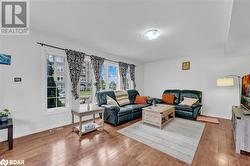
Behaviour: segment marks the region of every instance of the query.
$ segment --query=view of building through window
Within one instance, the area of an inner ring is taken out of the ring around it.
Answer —
[[[87,102],[87,99],[90,103],[91,102],[92,96],[91,98],[92,92],[92,78],[91,65],[90,61],[86,61],[82,64],[83,66],[83,68],[80,75],[80,104],[83,104]]]
[[[62,56],[49,55],[47,61],[47,108],[51,108],[64,107],[65,105],[66,98],[65,91],[65,58]]]

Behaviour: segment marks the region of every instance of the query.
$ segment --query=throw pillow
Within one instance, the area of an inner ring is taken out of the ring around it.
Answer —
[[[130,104],[130,100],[129,100],[127,91],[121,90],[117,90],[119,91],[114,91],[116,98],[116,100],[120,107],[121,106],[122,106]]]
[[[172,94],[163,94],[162,97],[163,104],[164,103],[172,105],[174,104],[174,100],[175,96]]]
[[[197,102],[199,100],[195,98],[192,98],[184,97],[184,100],[178,105],[184,105],[191,106]]]
[[[119,106],[115,100],[109,96],[107,96],[107,103],[108,105]]]
[[[147,104],[148,97],[146,96],[141,96],[137,95],[135,99],[135,104]]]

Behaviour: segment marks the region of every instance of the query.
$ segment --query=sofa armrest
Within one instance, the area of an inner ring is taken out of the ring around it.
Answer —
[[[118,113],[120,110],[121,109],[117,106],[111,105],[100,105],[105,109],[104,113],[104,117],[103,117],[105,122],[109,123],[115,126],[118,124]]]
[[[120,109],[118,106],[110,105],[101,105],[104,109],[105,107],[105,110],[111,111],[115,113],[115,114],[119,114],[117,113],[121,110]]]

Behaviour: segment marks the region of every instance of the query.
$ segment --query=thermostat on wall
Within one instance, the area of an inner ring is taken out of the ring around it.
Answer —
[[[22,78],[20,77],[15,77],[14,80],[14,82],[21,82],[22,80]]]

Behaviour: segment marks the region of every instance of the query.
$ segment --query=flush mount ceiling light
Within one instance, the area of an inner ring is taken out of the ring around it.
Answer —
[[[149,29],[145,31],[143,35],[144,38],[148,40],[153,40],[159,37],[160,35],[160,30],[156,29]]]

